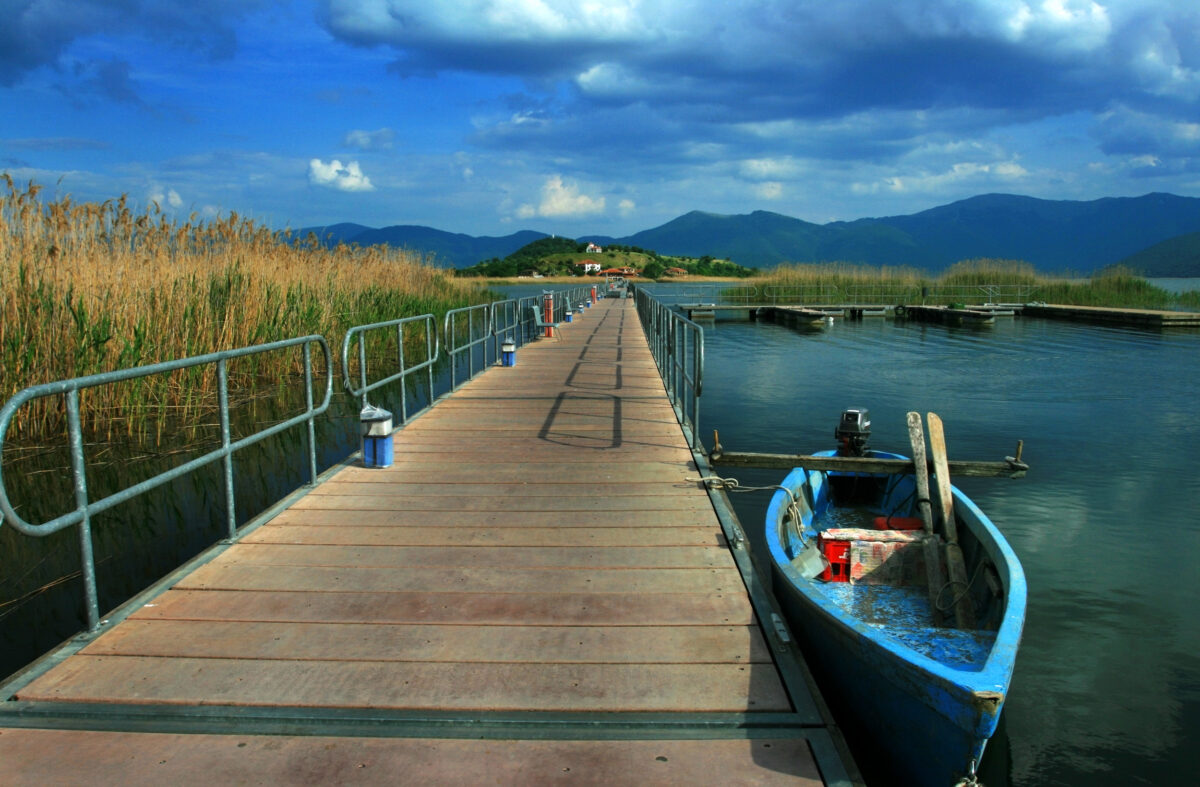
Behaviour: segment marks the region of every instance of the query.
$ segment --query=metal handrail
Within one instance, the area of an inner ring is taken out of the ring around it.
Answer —
[[[443,321],[443,340],[449,360],[451,381],[450,392],[456,391],[460,385],[457,379],[457,366],[458,356],[465,352],[467,356],[468,372],[466,382],[476,375],[474,348],[482,345],[484,357],[480,370],[489,366],[487,347],[487,342],[494,337],[492,327],[492,311],[491,304],[479,304],[447,311]],[[466,327],[465,343],[459,344],[460,329]],[[464,327],[459,321],[460,315],[465,315],[466,323]]]
[[[689,444],[695,451],[702,448],[699,438],[700,397],[702,392],[704,361],[704,331],[698,324],[686,318],[639,287],[634,290],[637,310],[669,398],[680,422],[688,436]]]
[[[762,294],[764,298],[774,304],[783,303],[787,304],[814,303],[835,303],[838,298],[838,287],[831,285],[769,285],[763,288]]]
[[[519,299],[508,299],[491,303],[491,334],[497,354],[502,342],[506,339],[513,341],[515,345],[519,347],[525,343]]]
[[[360,398],[363,406],[367,405],[367,394],[393,382],[404,381],[409,375],[426,370],[429,403],[434,401],[434,379],[433,368],[439,357],[440,351],[434,314],[425,314],[353,327],[347,331],[343,341],[341,355],[344,389],[353,396]],[[369,332],[394,328],[397,342],[397,371],[382,379],[368,383],[368,368],[365,335]],[[405,328],[418,325],[424,328],[426,360],[406,368],[404,353]],[[358,338],[359,387],[355,388],[350,379],[349,353],[352,342]],[[406,397],[402,387],[400,399],[400,424],[406,423],[408,417]]]
[[[310,485],[317,479],[314,418],[328,410],[332,395],[332,360],[327,341],[319,334],[302,337],[55,382],[30,387],[18,392],[0,408],[0,522],[6,522],[23,534],[42,537],[78,524],[89,630],[94,631],[100,626],[91,522],[93,516],[218,460],[223,460],[228,536],[237,537],[232,458],[234,453],[299,424],[306,422],[310,465]],[[215,363],[217,369],[221,446],[199,457],[96,501],[89,500],[80,405],[80,390]],[[75,502],[75,510],[36,525],[26,521],[14,509],[2,479],[4,437],[16,412],[28,402],[50,396],[65,396]],[[235,441],[231,439],[229,412],[227,361],[296,346],[303,348],[306,395],[306,410],[300,414]],[[326,367],[325,395],[320,405],[314,406],[312,389],[313,375],[311,346],[314,342],[321,347]]]

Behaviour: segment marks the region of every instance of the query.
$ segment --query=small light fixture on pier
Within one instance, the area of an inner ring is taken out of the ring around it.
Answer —
[[[515,366],[516,361],[515,356],[515,341],[511,338],[507,338],[502,342],[501,349],[501,355],[502,365],[508,367]]]
[[[364,466],[375,468],[387,468],[393,464],[392,413],[381,408],[365,403],[360,415],[362,437],[362,454]]]

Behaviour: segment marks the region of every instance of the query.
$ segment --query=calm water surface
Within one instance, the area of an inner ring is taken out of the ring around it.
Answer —
[[[701,429],[708,445],[715,427],[728,450],[804,453],[833,446],[832,430],[843,407],[868,406],[873,419],[873,447],[907,451],[906,411],[937,411],[945,421],[951,458],[1000,460],[1023,438],[1031,471],[1025,479],[963,479],[957,483],[989,514],[1018,554],[1028,577],[1029,603],[1025,632],[1000,733],[990,746],[983,779],[990,785],[1118,785],[1193,782],[1200,734],[1200,499],[1200,419],[1200,332],[1162,333],[1007,318],[985,328],[953,328],[873,318],[807,333],[770,325],[720,320],[707,329]],[[734,502],[749,533],[760,530],[768,494],[737,495]],[[776,483],[772,471],[737,471],[741,483]]]

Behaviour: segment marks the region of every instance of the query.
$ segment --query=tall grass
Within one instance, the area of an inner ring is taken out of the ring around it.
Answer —
[[[125,196],[100,203],[76,203],[68,196],[44,202],[37,184],[21,188],[5,173],[0,220],[0,402],[29,385],[317,333],[337,343],[352,325],[456,308],[488,299],[476,285],[454,279],[413,253],[383,246],[326,248],[314,237],[295,239],[232,213],[210,221],[172,219],[152,203],[143,213],[132,210]],[[154,412],[186,417],[211,406],[216,394],[213,368],[185,369],[166,377],[97,389],[84,400],[90,427],[122,423],[132,429],[139,413]],[[61,404],[52,399],[22,409],[8,435],[27,436],[61,424]],[[248,390],[262,374],[276,377],[297,370],[299,352],[286,358],[240,364],[231,383]]]
[[[961,261],[937,276],[913,268],[859,265],[844,263],[782,265],[751,282],[762,290],[770,286],[785,287],[813,293],[815,297],[831,293],[837,296],[857,295],[861,304],[864,297],[875,295],[880,303],[977,303],[996,298],[1011,301],[1037,301],[1074,305],[1161,309],[1200,305],[1195,293],[1176,296],[1152,284],[1132,270],[1118,266],[1104,269],[1089,277],[1037,273],[1031,264],[1021,261],[985,258]]]

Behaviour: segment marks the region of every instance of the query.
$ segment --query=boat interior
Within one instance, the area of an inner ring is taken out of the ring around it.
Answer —
[[[779,537],[802,580],[848,617],[870,626],[882,628],[906,645],[941,662],[963,669],[982,668],[1004,613],[1004,589],[998,571],[979,534],[986,526],[973,505],[955,505],[956,541],[961,553],[966,582],[949,580],[945,528],[934,515],[935,532],[927,534],[919,507],[917,489],[913,475],[797,470],[804,475],[794,494],[795,503],[779,517]],[[810,545],[817,547],[821,570],[817,573]],[[869,452],[886,459],[899,456],[882,452]]]

